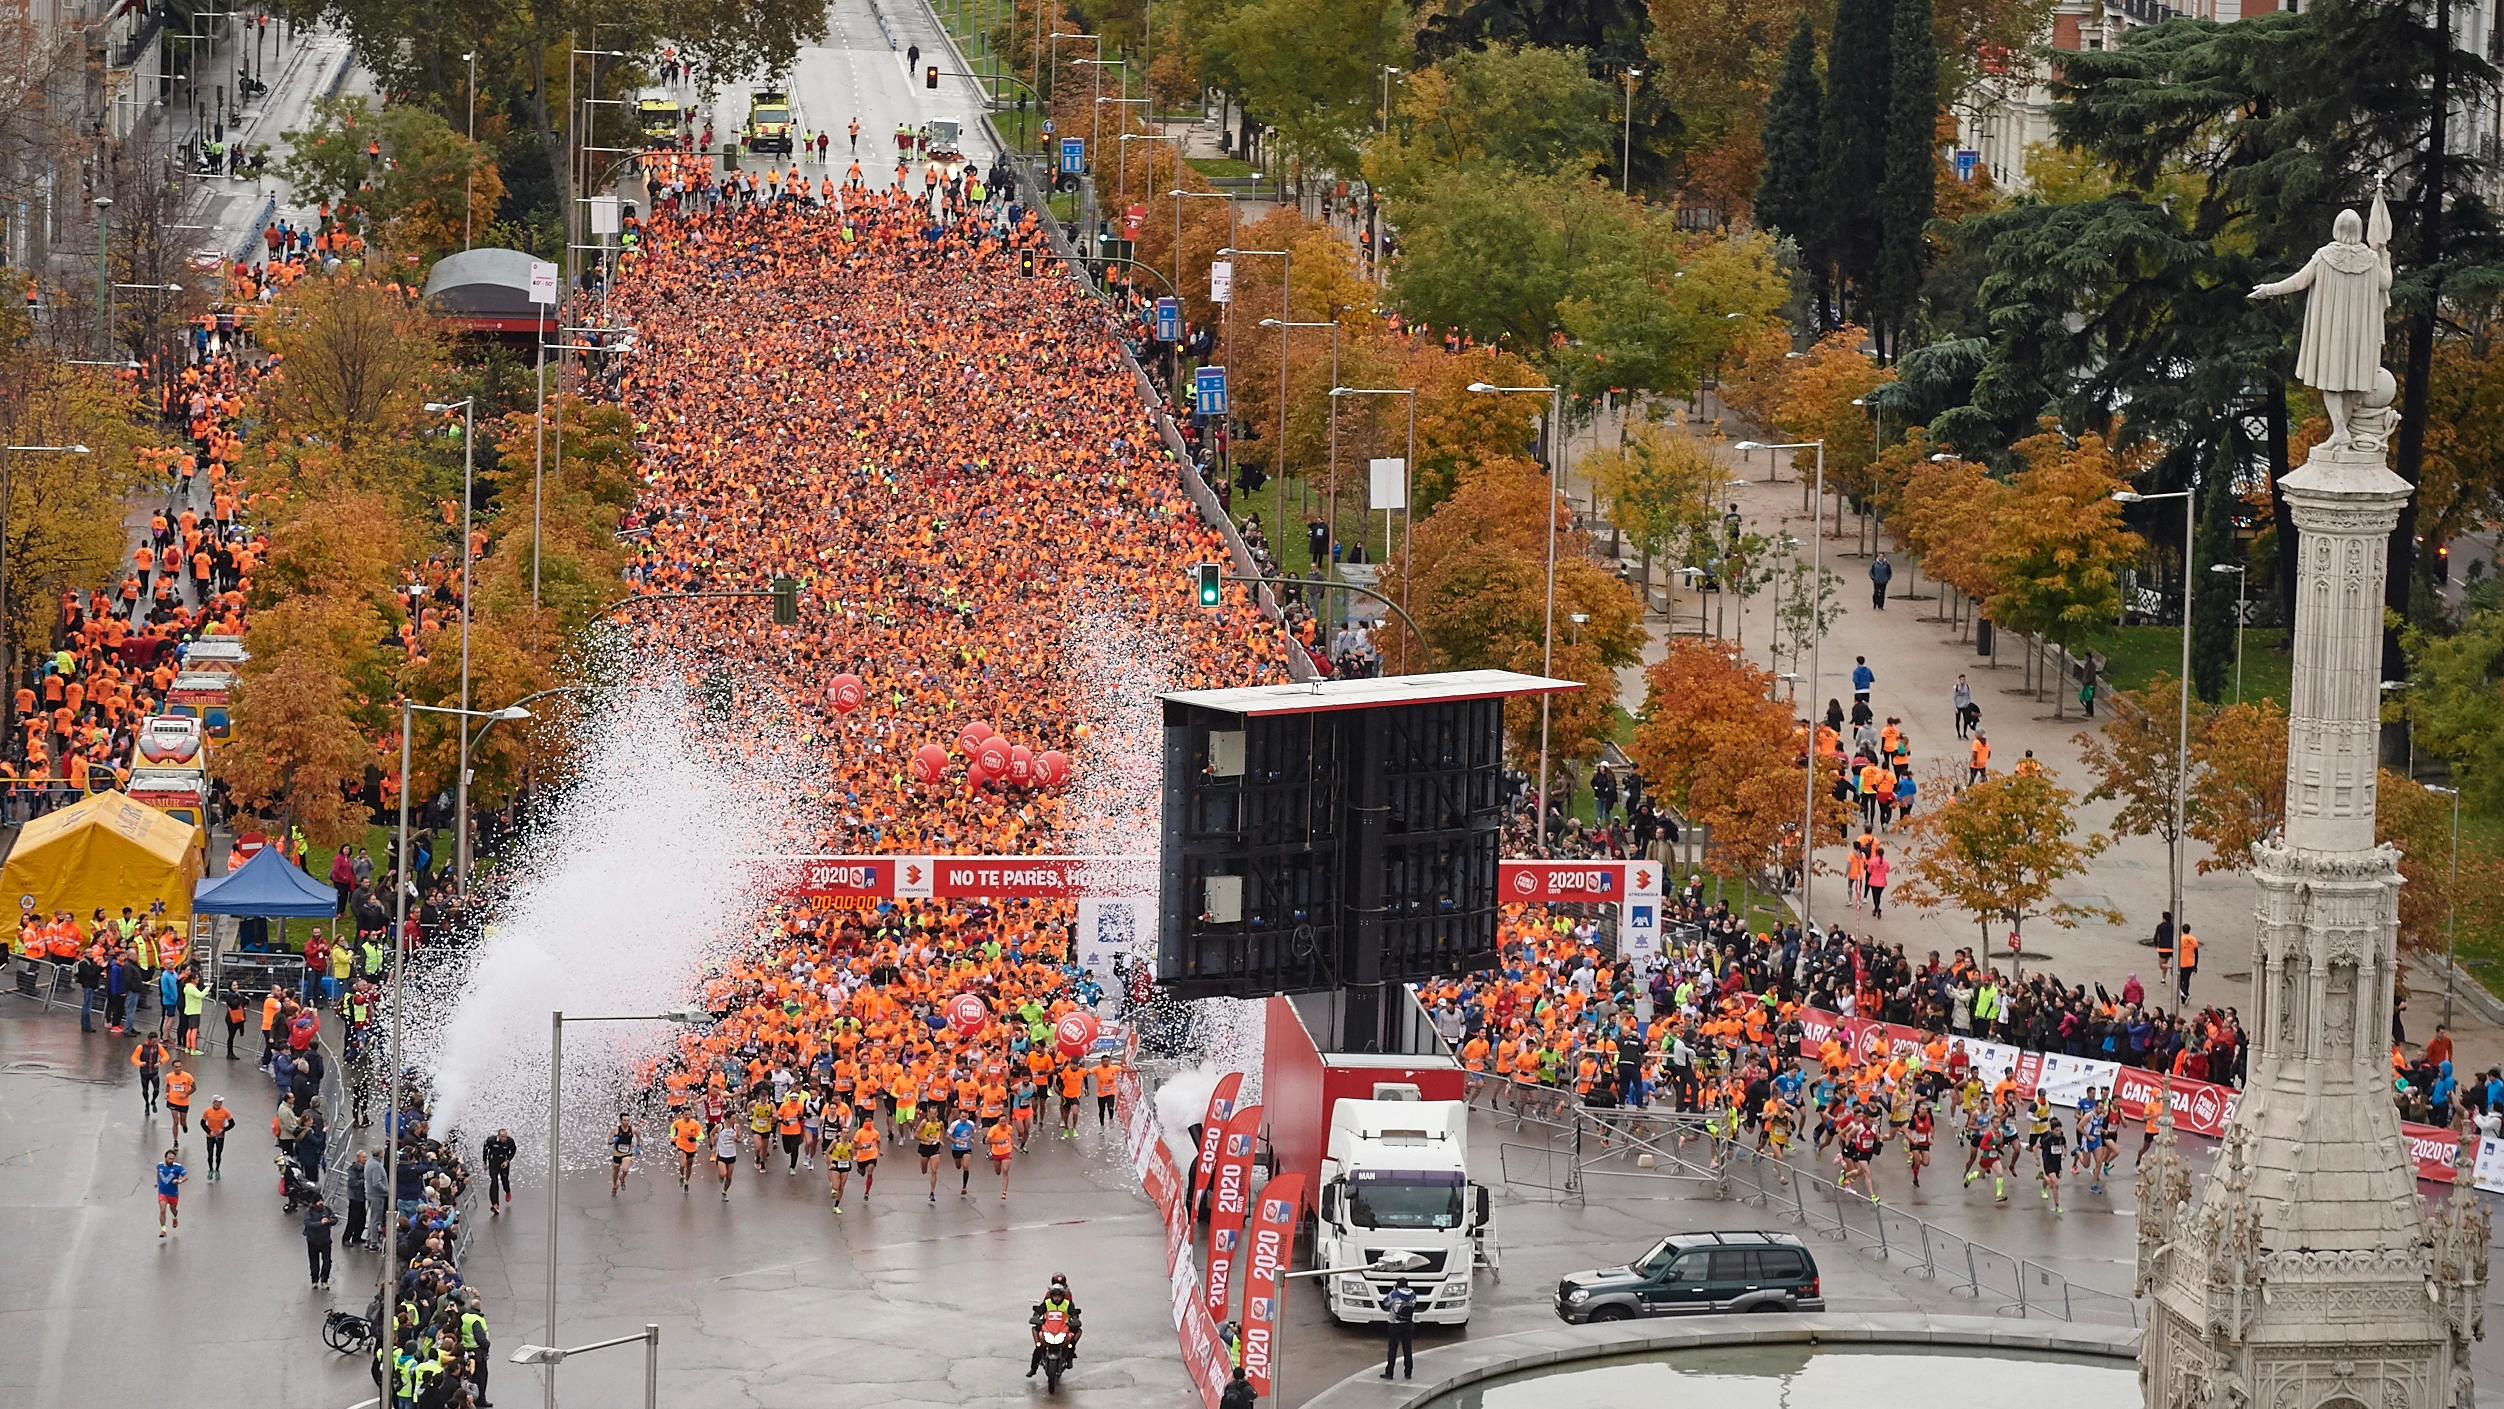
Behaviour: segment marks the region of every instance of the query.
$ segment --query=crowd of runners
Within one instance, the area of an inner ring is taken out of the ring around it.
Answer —
[[[1221,613],[1198,608],[1184,570],[1225,550],[1195,514],[1101,309],[1070,279],[1025,273],[1019,254],[1043,244],[1033,218],[967,171],[932,174],[920,189],[809,191],[801,181],[723,184],[656,154],[660,194],[612,291],[613,316],[640,329],[641,351],[620,384],[625,404],[645,426],[646,538],[630,575],[649,592],[719,591],[786,575],[802,583],[801,625],[777,629],[744,602],[692,602],[648,612],[759,687],[738,707],[800,715],[825,760],[813,846],[821,851],[1016,855],[1067,849],[1074,825],[1137,824],[1139,817],[1072,818],[1071,792],[978,769],[976,723],[1034,757],[1058,750],[1083,770],[1110,765],[1090,744],[1114,701],[1100,671],[1149,651],[1172,663],[1166,689],[1284,680],[1285,642],[1240,600]],[[902,901],[871,911],[780,909],[761,919],[756,943],[707,982],[713,1025],[684,1039],[655,1075],[667,1103],[657,1132],[623,1112],[609,1139],[616,1188],[660,1135],[683,1190],[711,1179],[728,1200],[741,1162],[791,1178],[822,1168],[834,1212],[872,1195],[879,1171],[910,1160],[914,1189],[936,1204],[947,1176],[1007,1199],[1014,1160],[1039,1133],[1063,1139],[1109,1121],[1118,1057],[1063,1049],[1054,1025],[1093,994],[1076,964],[1070,903]],[[859,681],[858,705],[827,691],[844,675]]]

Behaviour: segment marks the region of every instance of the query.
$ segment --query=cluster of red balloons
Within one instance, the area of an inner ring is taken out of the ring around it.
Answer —
[[[1071,776],[1068,757],[1056,749],[1037,753],[1024,745],[1013,745],[980,720],[967,724],[956,740],[956,751],[968,759],[969,776],[976,784],[998,778],[1018,787],[1059,787]],[[947,774],[950,752],[936,743],[921,745],[910,758],[914,776],[926,783],[937,782]]]

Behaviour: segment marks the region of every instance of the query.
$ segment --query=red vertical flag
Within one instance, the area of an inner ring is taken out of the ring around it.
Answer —
[[[1205,1288],[1205,1303],[1211,1320],[1226,1321],[1231,1298],[1231,1280],[1244,1230],[1246,1193],[1262,1108],[1256,1104],[1241,1108],[1227,1121],[1218,1155],[1213,1187],[1208,1275]]]
[[[1196,1211],[1199,1198],[1207,1189],[1211,1181],[1226,1125],[1232,1116],[1244,1077],[1244,1073],[1234,1072],[1222,1076],[1211,1094],[1202,1124],[1202,1135],[1192,1175],[1192,1206]]]
[[[1265,1398],[1271,1391],[1271,1368],[1276,1326],[1282,1317],[1287,1273],[1291,1264],[1293,1239],[1305,1190],[1305,1175],[1289,1172],[1272,1179],[1257,1201],[1250,1226],[1245,1281],[1245,1311],[1242,1321],[1242,1362],[1255,1392]]]

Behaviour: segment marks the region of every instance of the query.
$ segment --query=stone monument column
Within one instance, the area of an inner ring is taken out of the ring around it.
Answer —
[[[2397,962],[2398,852],[2374,841],[2381,641],[2387,540],[2412,489],[2384,461],[2394,390],[2391,374],[2374,365],[2389,280],[2388,255],[2359,241],[2361,221],[2343,211],[2329,244],[2294,278],[2256,290],[2256,296],[2310,288],[2300,376],[2334,382],[2337,431],[2281,482],[2300,536],[2284,831],[2253,848],[2257,894],[2247,1079],[2209,1181],[2196,1193],[2166,1118],[2159,1154],[2141,1167],[2138,1289],[2153,1302],[2140,1360],[2145,1409],[2473,1409],[2467,1344],[2482,1334],[2487,1214],[2464,1185],[2438,1219],[2429,1218],[2391,1094],[2387,1058]]]

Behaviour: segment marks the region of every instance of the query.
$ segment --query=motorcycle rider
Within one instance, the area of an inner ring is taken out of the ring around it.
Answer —
[[[1044,1353],[1043,1327],[1048,1315],[1060,1314],[1069,1330],[1069,1348],[1071,1363],[1075,1363],[1075,1352],[1083,1334],[1080,1310],[1075,1303],[1065,1276],[1056,1273],[1049,1284],[1045,1298],[1034,1305],[1030,1320],[1034,1345],[1027,1377],[1031,1378],[1040,1370]]]

